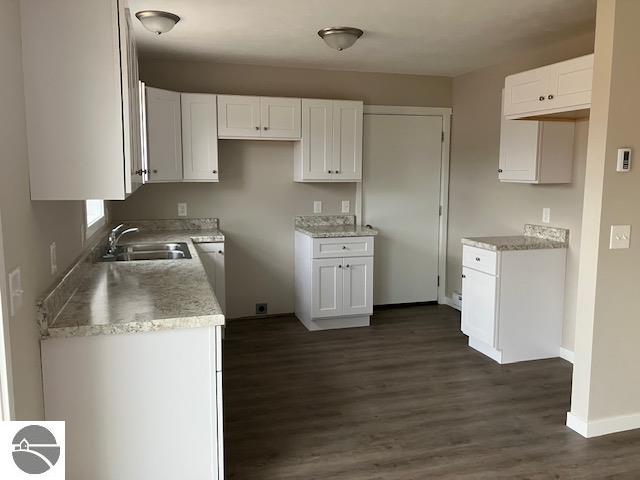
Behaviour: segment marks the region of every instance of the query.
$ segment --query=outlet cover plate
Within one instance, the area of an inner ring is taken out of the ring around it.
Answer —
[[[322,201],[314,201],[313,204],[313,210],[315,214],[322,213]]]
[[[631,225],[611,225],[610,242],[610,249],[626,249],[630,248]]]
[[[178,209],[178,216],[182,217],[186,217],[187,215],[187,203],[178,203],[177,207]]]
[[[256,306],[256,315],[266,315],[268,312],[268,304],[266,303],[257,303]]]
[[[550,208],[546,207],[544,208],[543,209],[542,218],[542,222],[547,224],[550,223]]]
[[[348,214],[350,211],[350,201],[346,200],[343,200],[341,203],[341,212],[345,214]]]

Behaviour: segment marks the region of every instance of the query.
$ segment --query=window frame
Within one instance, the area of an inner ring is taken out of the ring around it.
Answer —
[[[106,205],[104,200],[94,199],[89,200],[84,200],[84,206],[83,210],[85,233],[85,239],[88,240],[102,228],[106,225],[107,221],[107,212]],[[89,223],[88,213],[89,209],[88,206],[91,201],[102,201],[102,216],[92,221],[94,222]]]

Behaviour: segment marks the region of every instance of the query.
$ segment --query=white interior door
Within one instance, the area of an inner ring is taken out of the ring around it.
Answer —
[[[381,231],[375,240],[374,293],[374,305],[433,301],[437,300],[440,189],[443,121],[441,116],[364,114],[363,191],[363,223],[372,225]]]

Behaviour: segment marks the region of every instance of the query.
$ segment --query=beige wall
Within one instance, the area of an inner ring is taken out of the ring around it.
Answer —
[[[585,199],[586,208],[583,223],[584,248],[581,253],[580,264],[578,327],[572,401],[572,413],[580,420],[589,422],[617,417],[614,429],[640,428],[640,385],[638,378],[640,323],[640,297],[638,293],[638,272],[640,265],[640,250],[637,227],[640,223],[640,173],[637,168],[637,153],[640,149],[640,125],[636,116],[640,108],[640,92],[637,81],[640,76],[637,48],[640,43],[640,3],[636,0],[599,0],[596,29],[596,55],[591,125],[589,139]],[[609,250],[609,234],[611,225],[632,224],[631,249]],[[616,172],[617,147],[628,146],[634,149],[636,165],[630,173],[623,174]]]
[[[350,200],[353,214],[355,199],[355,184],[299,184],[293,182],[293,142],[228,140],[222,141],[219,149],[221,180],[219,184],[181,184],[147,185],[125,202],[112,202],[110,210],[114,219],[172,218],[176,216],[177,202],[188,202],[189,217],[212,216],[220,218],[222,228],[228,238],[228,249],[226,255],[227,275],[228,315],[232,318],[255,314],[255,303],[268,302],[270,313],[293,312],[293,216],[300,214],[313,214],[313,200],[323,200],[323,213],[339,214],[341,200]],[[142,61],[141,77],[149,85],[178,91],[349,99],[363,99],[367,104],[449,106],[451,101],[451,80],[443,77],[338,72],[302,69],[178,62]]]
[[[365,104],[446,107],[451,105],[451,78],[445,77],[353,72],[243,65],[171,61],[147,61],[143,59],[140,66],[141,72],[141,79],[151,86],[189,92],[300,97],[363,100]]]
[[[10,329],[16,416],[20,419],[36,419],[42,417],[43,413],[39,337],[36,321],[35,301],[54,281],[49,269],[49,243],[57,242],[58,269],[64,270],[78,254],[81,248],[81,230],[83,210],[82,202],[30,202],[21,56],[18,0],[2,0],[2,15],[0,19],[0,65],[0,159],[2,170],[0,177],[0,207],[2,215],[5,260],[7,273],[17,267],[21,268],[25,293],[24,305],[15,317],[10,319]]]
[[[593,52],[593,35],[589,34],[537,51],[504,64],[486,68],[457,77],[453,81],[449,218],[447,268],[447,296],[461,288],[461,238],[467,236],[520,234],[525,223],[541,223],[542,208],[551,207],[551,225],[570,228],[570,247],[568,253],[568,263],[564,336],[563,345],[573,351],[578,264],[588,121],[577,122],[573,175],[573,183],[564,185],[529,185],[498,182],[497,176],[501,106],[501,92],[506,75],[588,53]]]

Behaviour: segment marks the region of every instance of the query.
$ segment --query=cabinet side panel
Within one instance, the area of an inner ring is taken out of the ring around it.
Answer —
[[[503,359],[505,363],[532,359],[558,357],[561,341],[564,310],[564,293],[566,258],[566,249],[547,249],[541,250],[502,252],[499,310],[499,349],[503,351]]]
[[[306,235],[299,232],[295,232],[295,256],[294,263],[295,287],[294,291],[295,299],[295,315],[302,320],[311,321],[311,268],[312,246],[312,239]]]
[[[570,183],[572,179],[572,175],[575,122],[566,122],[552,121],[550,122],[542,122],[542,134],[540,160],[540,168],[539,183]]]
[[[21,0],[21,7],[23,59],[30,170],[31,194],[34,200],[61,199],[123,199],[125,194],[123,120],[118,19],[118,3],[114,0],[61,0],[57,1]]]

